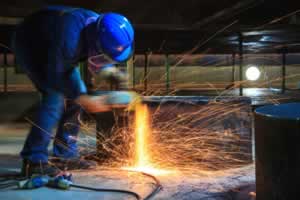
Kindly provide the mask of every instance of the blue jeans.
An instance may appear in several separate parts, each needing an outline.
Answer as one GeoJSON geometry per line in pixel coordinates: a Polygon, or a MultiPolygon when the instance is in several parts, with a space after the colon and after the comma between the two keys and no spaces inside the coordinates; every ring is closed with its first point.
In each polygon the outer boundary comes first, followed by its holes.
{"type": "MultiPolygon", "coordinates": [[[[37,75],[28,70],[26,71],[28,75],[42,95],[42,98],[37,111],[30,131],[25,142],[21,155],[22,159],[27,159],[34,163],[46,163],[48,160],[48,147],[52,137],[54,140],[53,152],[54,156],[65,158],[72,158],[78,156],[77,141],[77,137],[79,130],[79,116],[82,110],[81,107],[72,100],[66,100],[65,97],[68,96],[68,92],[72,91],[74,86],[70,85],[67,92],[52,89],[37,75]],[[58,124],[57,132],[55,136],[53,134],[53,128],[58,124]]],[[[81,82],[79,70],[76,68],[70,76],[74,83],[82,84],[81,82]]]]}
{"type": "Polygon", "coordinates": [[[64,95],[54,92],[50,94],[42,94],[42,100],[40,104],[33,123],[31,130],[28,135],[22,151],[21,155],[23,159],[27,159],[34,163],[40,163],[38,162],[46,163],[48,160],[48,147],[50,142],[53,137],[52,130],[58,122],[58,127],[57,132],[54,138],[54,143],[53,152],[54,156],[66,158],[70,158],[78,156],[77,143],[76,145],[78,130],[79,132],[79,123],[78,118],[81,111],[80,106],[69,100],[65,105],[64,100],[64,95]]]}

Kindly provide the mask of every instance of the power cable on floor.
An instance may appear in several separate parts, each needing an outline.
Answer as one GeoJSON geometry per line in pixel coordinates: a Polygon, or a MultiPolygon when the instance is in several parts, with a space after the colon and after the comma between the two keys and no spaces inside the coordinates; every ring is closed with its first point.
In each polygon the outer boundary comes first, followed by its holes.
{"type": "Polygon", "coordinates": [[[122,193],[128,195],[134,196],[137,200],[142,200],[142,199],[140,195],[134,192],[125,190],[117,189],[111,189],[101,188],[97,188],[86,186],[74,184],[72,184],[69,186],[76,188],[84,189],[94,191],[101,192],[105,192],[122,193]]]}
{"type": "Polygon", "coordinates": [[[155,196],[156,194],[162,190],[162,186],[159,180],[154,176],[150,174],[143,172],[140,173],[148,177],[149,177],[154,180],[155,184],[155,188],[152,191],[152,192],[145,197],[144,200],[149,200],[155,196]]]}
{"type": "MultiPolygon", "coordinates": [[[[151,178],[155,183],[154,182],[155,188],[144,198],[143,198],[138,194],[132,191],[126,190],[117,189],[101,188],[96,188],[82,185],[74,184],[70,184],[70,187],[84,189],[99,192],[104,192],[121,193],[132,196],[138,200],[149,200],[155,196],[162,188],[162,186],[159,180],[154,176],[150,174],[142,172],[138,172],[143,175],[151,178]]],[[[22,181],[28,179],[25,177],[21,176],[21,174],[13,173],[15,174],[0,174],[0,180],[1,184],[0,185],[0,189],[6,189],[17,185],[19,181],[22,181]]]]}

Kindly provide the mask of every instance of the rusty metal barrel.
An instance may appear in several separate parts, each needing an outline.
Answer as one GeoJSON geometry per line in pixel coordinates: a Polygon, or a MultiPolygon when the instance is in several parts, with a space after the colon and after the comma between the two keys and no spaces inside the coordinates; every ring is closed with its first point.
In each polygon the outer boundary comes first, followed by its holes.
{"type": "Polygon", "coordinates": [[[297,199],[300,195],[299,180],[300,182],[300,103],[289,103],[285,104],[264,106],[256,109],[255,112],[255,124],[256,168],[256,200],[286,200],[297,199]]]}

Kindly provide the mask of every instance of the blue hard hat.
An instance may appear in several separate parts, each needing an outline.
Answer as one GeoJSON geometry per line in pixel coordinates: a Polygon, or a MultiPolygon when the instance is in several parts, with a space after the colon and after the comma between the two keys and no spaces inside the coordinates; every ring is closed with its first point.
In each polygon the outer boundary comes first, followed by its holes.
{"type": "Polygon", "coordinates": [[[101,15],[97,21],[97,32],[99,39],[99,45],[102,51],[116,62],[123,62],[130,58],[133,52],[134,48],[134,32],[133,28],[131,24],[127,18],[119,14],[113,13],[108,13],[101,15]]]}

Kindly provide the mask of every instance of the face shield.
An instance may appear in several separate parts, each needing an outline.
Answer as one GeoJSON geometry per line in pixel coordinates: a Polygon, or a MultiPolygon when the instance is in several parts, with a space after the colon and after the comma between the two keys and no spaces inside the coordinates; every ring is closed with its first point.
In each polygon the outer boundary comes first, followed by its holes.
{"type": "Polygon", "coordinates": [[[119,63],[113,60],[108,56],[104,54],[100,54],[98,55],[89,57],[88,60],[89,68],[92,72],[97,73],[101,70],[105,68],[114,66],[119,63]]]}
{"type": "Polygon", "coordinates": [[[125,62],[131,58],[133,56],[134,52],[134,43],[129,47],[125,49],[121,55],[119,56],[120,60],[120,61],[113,60],[111,57],[103,53],[98,55],[92,56],[91,55],[88,59],[88,62],[90,70],[94,73],[97,73],[103,69],[106,68],[115,66],[117,64],[125,62]],[[122,57],[124,58],[121,58],[122,57]]]}

